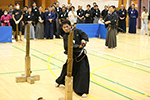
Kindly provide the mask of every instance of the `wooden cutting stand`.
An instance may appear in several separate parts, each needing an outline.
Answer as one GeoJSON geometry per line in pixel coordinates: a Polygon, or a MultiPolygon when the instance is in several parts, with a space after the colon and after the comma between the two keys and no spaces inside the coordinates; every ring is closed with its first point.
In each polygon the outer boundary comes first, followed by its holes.
{"type": "Polygon", "coordinates": [[[34,82],[40,80],[40,76],[39,75],[35,75],[31,76],[32,71],[31,70],[31,58],[29,54],[30,54],[30,27],[27,23],[26,27],[27,27],[26,42],[26,49],[25,64],[25,74],[21,74],[23,75],[20,77],[16,77],[16,81],[17,83],[22,82],[27,82],[31,84],[34,84],[34,82]]]}
{"type": "Polygon", "coordinates": [[[68,39],[68,53],[67,68],[67,76],[65,78],[65,99],[63,98],[59,98],[59,100],[73,100],[72,94],[73,90],[73,79],[72,74],[73,60],[73,37],[74,31],[73,31],[69,34],[68,39]]]}

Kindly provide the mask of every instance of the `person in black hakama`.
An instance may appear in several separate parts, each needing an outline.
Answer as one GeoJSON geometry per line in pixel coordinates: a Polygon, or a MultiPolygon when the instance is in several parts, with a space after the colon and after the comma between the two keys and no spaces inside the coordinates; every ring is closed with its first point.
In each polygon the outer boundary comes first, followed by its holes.
{"type": "MultiPolygon", "coordinates": [[[[32,13],[33,13],[35,17],[35,20],[34,29],[36,33],[36,26],[38,22],[39,9],[38,8],[35,1],[34,3],[33,1],[32,5],[33,5],[32,9],[32,13]]],[[[35,35],[36,35],[36,34],[35,33],[35,35]]]]}
{"type": "Polygon", "coordinates": [[[117,45],[116,37],[116,33],[117,29],[116,30],[116,25],[118,18],[117,14],[115,14],[117,13],[113,11],[115,11],[115,6],[110,6],[109,11],[110,12],[106,17],[104,20],[106,27],[109,27],[107,29],[108,31],[107,32],[106,43],[105,44],[107,48],[110,48],[115,49],[115,48],[117,45]]]}
{"type": "MultiPolygon", "coordinates": [[[[118,12],[119,19],[118,23],[118,27],[119,27],[124,30],[125,34],[126,32],[126,22],[127,12],[123,5],[121,5],[121,8],[118,12]]],[[[118,30],[119,32],[121,31],[119,30],[118,30]]]]}
{"type": "Polygon", "coordinates": [[[40,5],[39,9],[38,22],[36,28],[36,39],[44,39],[44,27],[45,15],[42,11],[43,7],[41,6],[40,5]]]}
{"type": "MultiPolygon", "coordinates": [[[[84,48],[84,47],[88,41],[88,37],[87,34],[82,31],[78,29],[74,29],[73,46],[73,60],[74,58],[73,63],[72,73],[73,79],[73,88],[75,92],[79,95],[82,95],[83,98],[87,97],[87,95],[89,92],[89,88],[90,74],[90,70],[89,65],[88,58],[85,52],[87,51],[84,48]]],[[[62,27],[64,31],[65,32],[63,36],[64,46],[65,52],[63,53],[67,54],[68,50],[68,36],[70,32],[71,34],[71,22],[68,20],[66,20],[62,22],[62,27]]],[[[58,83],[54,86],[58,87],[61,84],[65,85],[65,77],[67,73],[67,60],[66,62],[63,66],[62,72],[61,72],[60,76],[56,79],[56,83],[58,83]]]]}
{"type": "Polygon", "coordinates": [[[98,22],[100,15],[100,11],[98,7],[98,5],[93,6],[95,7],[93,14],[93,20],[94,18],[93,23],[98,23],[98,22]]]}
{"type": "Polygon", "coordinates": [[[35,24],[39,23],[38,22],[39,9],[38,8],[36,5],[36,2],[33,2],[32,5],[33,5],[32,10],[33,15],[34,13],[35,19],[35,24]]]}
{"type": "Polygon", "coordinates": [[[26,40],[27,30],[27,25],[26,27],[27,23],[30,27],[30,39],[35,39],[35,33],[34,29],[35,17],[33,13],[32,14],[32,9],[30,6],[28,9],[28,13],[25,14],[25,32],[24,37],[26,40]]]}

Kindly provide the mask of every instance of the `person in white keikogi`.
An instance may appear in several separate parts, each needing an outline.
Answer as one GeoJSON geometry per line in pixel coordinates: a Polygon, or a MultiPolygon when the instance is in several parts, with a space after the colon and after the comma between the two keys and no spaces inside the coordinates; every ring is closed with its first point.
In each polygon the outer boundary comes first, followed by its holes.
{"type": "Polygon", "coordinates": [[[144,29],[145,31],[145,35],[147,35],[148,31],[148,18],[149,14],[148,13],[147,8],[144,8],[144,11],[141,16],[142,21],[141,32],[142,36],[143,34],[144,29]]]}

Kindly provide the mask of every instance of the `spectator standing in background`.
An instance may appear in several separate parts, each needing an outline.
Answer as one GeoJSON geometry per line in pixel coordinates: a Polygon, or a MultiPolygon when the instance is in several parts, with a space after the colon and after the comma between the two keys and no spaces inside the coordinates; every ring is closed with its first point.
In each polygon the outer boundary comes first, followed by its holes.
{"type": "Polygon", "coordinates": [[[91,7],[88,3],[87,8],[87,10],[85,12],[85,23],[92,23],[92,13],[90,9],[91,7]]]}
{"type": "Polygon", "coordinates": [[[55,7],[56,6],[52,5],[52,12],[54,12],[55,16],[55,20],[53,22],[53,33],[55,36],[55,38],[59,38],[58,34],[60,33],[57,32],[56,23],[57,13],[55,9],[55,7]]]}
{"type": "MultiPolygon", "coordinates": [[[[13,13],[13,5],[11,4],[8,6],[9,8],[8,14],[12,17],[13,13]]],[[[10,23],[12,27],[13,31],[14,30],[15,24],[14,20],[11,20],[10,23]]]]}
{"type": "Polygon", "coordinates": [[[132,9],[129,10],[129,33],[134,33],[135,35],[136,31],[136,20],[138,17],[138,12],[135,8],[135,6],[136,5],[132,4],[132,9]]]}
{"type": "Polygon", "coordinates": [[[67,9],[66,12],[69,13],[70,9],[70,5],[67,5],[67,9]]]}
{"type": "Polygon", "coordinates": [[[84,23],[84,9],[83,11],[82,6],[79,6],[79,9],[77,11],[77,23],[84,23]]]}
{"type": "MultiPolygon", "coordinates": [[[[26,25],[28,24],[30,27],[30,39],[35,39],[35,31],[34,30],[35,18],[34,14],[32,12],[32,8],[30,6],[28,9],[28,13],[26,13],[25,18],[25,25],[26,25]]],[[[26,40],[27,28],[28,27],[25,26],[25,33],[24,37],[26,40]]]]}
{"type": "Polygon", "coordinates": [[[18,29],[20,37],[20,41],[22,41],[21,37],[22,33],[21,30],[22,32],[22,22],[21,22],[23,18],[23,12],[20,8],[20,4],[18,3],[15,4],[15,10],[14,8],[12,17],[15,23],[14,30],[14,38],[16,35],[16,24],[18,24],[18,29]]]}
{"type": "Polygon", "coordinates": [[[46,15],[46,39],[53,39],[53,23],[55,19],[55,17],[56,17],[54,12],[52,12],[52,7],[48,7],[48,10],[50,11],[46,12],[47,17],[46,15]]]}
{"type": "MultiPolygon", "coordinates": [[[[121,5],[121,8],[118,12],[119,19],[118,23],[118,27],[119,27],[125,31],[126,34],[126,22],[127,12],[123,5],[121,5]]],[[[119,31],[119,30],[118,29],[118,31],[119,31]]]]}
{"type": "Polygon", "coordinates": [[[25,32],[25,15],[26,15],[28,11],[28,7],[26,6],[24,6],[24,9],[22,22],[22,34],[26,33],[25,32]]]}
{"type": "Polygon", "coordinates": [[[106,4],[104,7],[104,10],[102,12],[103,20],[105,18],[108,13],[108,8],[106,4]]]}
{"type": "Polygon", "coordinates": [[[75,11],[75,7],[73,6],[72,5],[71,10],[68,14],[68,18],[70,21],[72,26],[73,25],[74,25],[75,22],[76,24],[77,20],[77,12],[75,11]]]}
{"type": "Polygon", "coordinates": [[[145,28],[145,35],[149,34],[148,33],[148,18],[149,14],[148,13],[147,8],[144,8],[144,11],[141,16],[142,22],[141,33],[143,36],[143,32],[145,28]]]}
{"type": "Polygon", "coordinates": [[[39,11],[38,22],[36,28],[36,39],[44,39],[44,24],[45,16],[42,10],[43,10],[43,7],[41,6],[39,7],[39,11]]]}
{"type": "Polygon", "coordinates": [[[13,11],[13,5],[11,4],[8,6],[9,8],[8,14],[12,17],[13,11]]]}
{"type": "Polygon", "coordinates": [[[12,18],[7,12],[6,8],[4,11],[4,15],[1,16],[2,27],[3,26],[10,26],[10,22],[12,18]]]}
{"type": "Polygon", "coordinates": [[[97,3],[95,2],[93,2],[93,8],[92,6],[91,11],[94,11],[95,5],[97,5],[97,3]]]}
{"type": "MultiPolygon", "coordinates": [[[[34,28],[36,32],[36,27],[38,20],[39,10],[36,4],[36,2],[33,2],[32,5],[33,6],[32,9],[32,13],[34,14],[35,20],[34,28]]],[[[35,35],[36,35],[36,34],[35,33],[35,35]]]]}
{"type": "Polygon", "coordinates": [[[59,21],[60,27],[59,32],[58,36],[59,34],[59,38],[62,38],[63,34],[62,33],[63,30],[62,29],[61,23],[62,25],[62,21],[67,20],[68,16],[68,14],[65,10],[65,7],[63,7],[61,12],[59,14],[59,21]]]}
{"type": "Polygon", "coordinates": [[[98,23],[98,22],[100,15],[100,11],[97,4],[96,6],[95,4],[95,8],[93,14],[93,19],[94,19],[93,23],[98,23]]]}
{"type": "Polygon", "coordinates": [[[128,13],[129,15],[129,10],[132,9],[132,5],[135,3],[133,1],[131,5],[128,9],[128,13]]]}
{"type": "Polygon", "coordinates": [[[25,20],[25,15],[26,15],[28,11],[28,7],[26,6],[24,6],[24,10],[23,15],[22,25],[24,26],[25,20]]]}
{"type": "Polygon", "coordinates": [[[56,3],[53,3],[53,6],[56,7],[56,3]]]}
{"type": "Polygon", "coordinates": [[[95,5],[97,5],[97,3],[95,2],[93,2],[93,7],[89,10],[91,10],[91,16],[92,20],[91,23],[93,23],[94,19],[94,15],[95,5]]]}

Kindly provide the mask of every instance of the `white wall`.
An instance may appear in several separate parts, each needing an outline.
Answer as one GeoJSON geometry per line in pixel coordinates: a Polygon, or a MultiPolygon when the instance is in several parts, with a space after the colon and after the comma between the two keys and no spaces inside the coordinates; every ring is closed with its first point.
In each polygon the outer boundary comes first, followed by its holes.
{"type": "MultiPolygon", "coordinates": [[[[84,10],[85,8],[86,10],[86,5],[89,4],[92,6],[93,6],[93,3],[94,1],[98,4],[99,7],[101,11],[103,10],[104,6],[105,5],[109,5],[107,4],[111,5],[115,5],[117,8],[119,1],[120,0],[94,0],[93,2],[93,0],[70,0],[70,1],[75,7],[77,11],[78,5],[82,5],[84,10]]],[[[60,5],[65,4],[67,5],[68,0],[59,0],[60,4],[60,5]]]]}
{"type": "Polygon", "coordinates": [[[81,4],[82,5],[84,9],[86,9],[86,5],[89,4],[93,7],[93,2],[95,1],[97,3],[99,7],[100,10],[102,11],[104,8],[104,6],[109,4],[110,5],[114,5],[118,6],[118,0],[96,0],[92,1],[94,0],[76,0],[78,1],[74,0],[71,0],[72,3],[75,4],[76,8],[78,4],[81,4]],[[117,3],[117,4],[116,5],[116,3],[117,3]]]}
{"type": "Polygon", "coordinates": [[[69,0],[58,0],[60,3],[61,8],[64,3],[67,7],[68,1],[69,0]]]}

